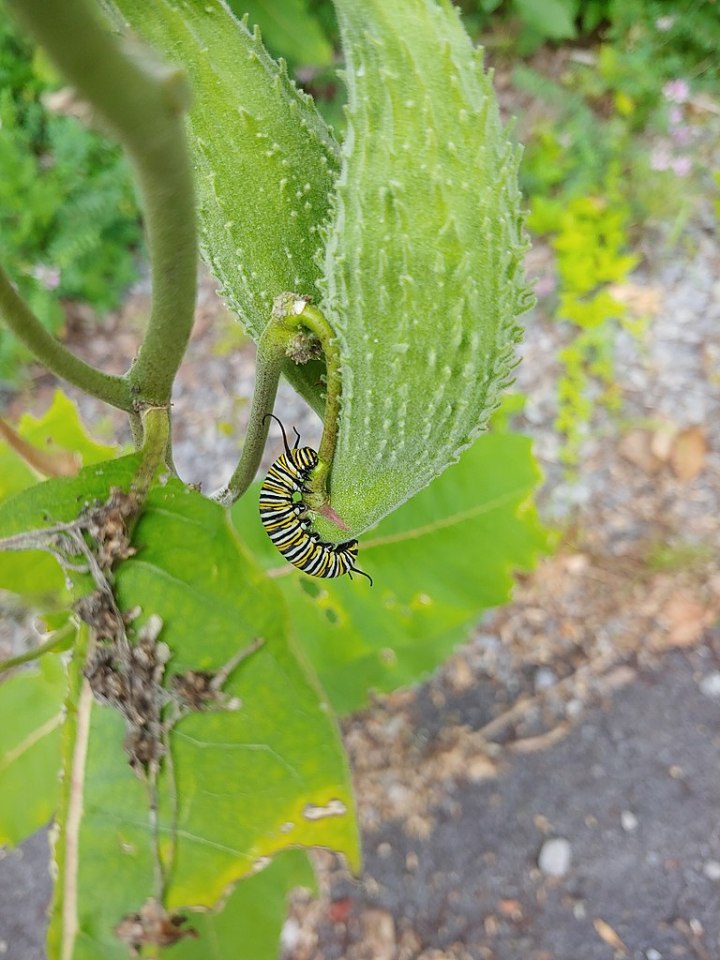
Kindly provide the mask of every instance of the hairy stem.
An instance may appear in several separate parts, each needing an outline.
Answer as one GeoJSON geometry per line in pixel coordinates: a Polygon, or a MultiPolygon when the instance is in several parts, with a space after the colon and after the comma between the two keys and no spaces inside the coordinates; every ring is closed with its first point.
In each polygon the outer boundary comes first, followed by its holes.
{"type": "Polygon", "coordinates": [[[196,285],[197,252],[193,184],[182,116],[188,99],[183,76],[177,69],[158,64],[147,50],[123,48],[96,15],[95,7],[86,0],[10,0],[12,9],[44,48],[64,76],[92,106],[126,151],[134,168],[147,231],[153,290],[151,316],[139,356],[125,377],[122,409],[128,409],[127,398],[129,394],[136,404],[163,406],[169,403],[172,383],[186,348],[193,320],[196,285]]]}
{"type": "MultiPolygon", "coordinates": [[[[297,356],[305,347],[298,347],[297,338],[300,332],[308,330],[319,343],[325,355],[327,374],[325,414],[323,434],[318,454],[319,462],[313,473],[308,503],[314,509],[322,511],[327,503],[326,483],[335,448],[338,426],[340,390],[341,385],[339,359],[332,329],[321,312],[297,294],[285,293],[275,299],[272,320],[266,327],[259,340],[256,364],[256,382],[244,447],[237,467],[226,487],[214,494],[214,499],[226,505],[235,502],[251,485],[259,467],[269,428],[268,414],[272,413],[283,363],[288,356],[297,356]]],[[[330,511],[330,518],[337,521],[341,520],[330,511]]]]}
{"type": "Polygon", "coordinates": [[[268,414],[273,410],[283,364],[286,358],[287,333],[271,322],[265,329],[258,344],[256,363],[256,379],[248,425],[241,455],[237,467],[225,488],[213,495],[213,499],[227,506],[239,499],[252,483],[259,467],[269,428],[268,414]]]}
{"type": "Polygon", "coordinates": [[[227,486],[214,494],[213,498],[226,505],[233,503],[246,491],[253,481],[259,467],[269,428],[268,416],[273,410],[282,366],[287,357],[297,356],[305,347],[298,347],[297,338],[300,332],[308,330],[319,343],[325,355],[327,370],[327,392],[324,427],[319,453],[319,462],[311,481],[312,509],[321,509],[327,502],[326,484],[337,436],[340,389],[339,355],[335,346],[333,331],[321,312],[296,293],[285,293],[275,299],[271,321],[259,339],[256,364],[256,381],[246,437],[239,463],[227,486]]]}
{"type": "Polygon", "coordinates": [[[46,330],[18,293],[4,270],[0,266],[0,318],[37,359],[43,363],[54,374],[90,394],[122,410],[132,411],[133,402],[130,384],[123,378],[103,373],[74,355],[46,330]]]}
{"type": "Polygon", "coordinates": [[[170,434],[170,423],[169,412],[166,407],[152,407],[143,412],[144,439],[141,462],[133,482],[133,489],[141,501],[145,499],[157,470],[166,459],[170,434]]]}

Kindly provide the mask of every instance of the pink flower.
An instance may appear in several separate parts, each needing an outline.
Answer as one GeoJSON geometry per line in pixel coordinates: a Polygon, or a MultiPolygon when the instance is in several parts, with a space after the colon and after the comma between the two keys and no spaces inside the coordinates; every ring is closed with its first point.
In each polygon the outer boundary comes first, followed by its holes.
{"type": "Polygon", "coordinates": [[[671,165],[671,158],[667,148],[660,146],[653,149],[650,156],[650,165],[652,170],[659,171],[664,171],[669,169],[671,165]]]}
{"type": "Polygon", "coordinates": [[[671,163],[671,167],[674,173],[679,177],[686,177],[691,172],[692,166],[692,160],[687,156],[680,156],[673,159],[671,163]]]}
{"type": "Polygon", "coordinates": [[[671,102],[679,104],[687,102],[690,94],[690,88],[687,82],[683,79],[677,79],[668,82],[663,86],[662,91],[665,98],[671,102]]]}
{"type": "Polygon", "coordinates": [[[688,126],[684,125],[676,126],[670,131],[673,141],[680,146],[684,146],[690,143],[692,136],[692,131],[688,126]]]}
{"type": "Polygon", "coordinates": [[[40,264],[33,267],[31,272],[33,276],[49,290],[54,290],[59,286],[61,277],[59,268],[49,266],[40,264]]]}

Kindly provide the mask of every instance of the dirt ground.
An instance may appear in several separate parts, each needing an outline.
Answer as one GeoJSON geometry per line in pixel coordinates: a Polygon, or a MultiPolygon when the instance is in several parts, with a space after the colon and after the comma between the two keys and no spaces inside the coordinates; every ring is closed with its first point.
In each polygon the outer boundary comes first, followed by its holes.
{"type": "MultiPolygon", "coordinates": [[[[353,765],[366,858],[363,878],[350,878],[330,854],[317,854],[321,896],[296,895],[283,934],[283,960],[655,960],[720,958],[720,263],[718,228],[707,211],[699,211],[679,250],[651,249],[644,266],[618,294],[651,319],[641,340],[622,333],[616,346],[616,373],[624,404],[618,416],[598,407],[574,479],[566,478],[553,425],[558,351],[567,333],[551,319],[552,299],[543,300],[529,318],[518,383],[529,399],[520,427],[532,435],[547,478],[539,497],[544,518],[561,532],[559,550],[518,583],[512,603],[488,616],[453,659],[419,687],[382,698],[343,725],[353,765]]],[[[176,461],[185,478],[216,487],[231,468],[252,387],[254,351],[231,331],[205,278],[191,354],[179,380],[175,407],[176,461]]],[[[42,960],[42,911],[48,895],[46,846],[40,835],[16,852],[0,854],[0,956],[10,960],[42,960]]],[[[126,307],[120,343],[77,322],[73,340],[106,369],[121,369],[134,350],[148,295],[141,285],[126,307]]],[[[287,388],[279,409],[313,443],[319,426],[287,388]]],[[[529,269],[540,278],[553,275],[551,253],[541,246],[533,252],[529,269]]],[[[52,385],[41,377],[39,395],[47,397],[52,385]]]]}

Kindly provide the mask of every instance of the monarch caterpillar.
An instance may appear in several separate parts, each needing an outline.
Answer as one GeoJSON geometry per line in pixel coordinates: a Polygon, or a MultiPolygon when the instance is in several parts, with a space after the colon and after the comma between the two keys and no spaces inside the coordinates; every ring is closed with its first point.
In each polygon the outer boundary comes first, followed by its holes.
{"type": "Polygon", "coordinates": [[[286,560],[309,575],[325,578],[332,578],[356,572],[366,577],[372,585],[372,577],[355,567],[358,551],[358,540],[351,540],[337,545],[323,542],[316,533],[310,532],[310,522],[305,518],[306,508],[301,495],[309,491],[305,484],[311,471],[318,463],[318,454],[311,447],[299,447],[300,434],[295,430],[296,440],[293,448],[289,447],[283,424],[271,413],[264,418],[273,417],[281,427],[285,451],[271,466],[261,487],[259,505],[261,522],[273,543],[286,560]]]}

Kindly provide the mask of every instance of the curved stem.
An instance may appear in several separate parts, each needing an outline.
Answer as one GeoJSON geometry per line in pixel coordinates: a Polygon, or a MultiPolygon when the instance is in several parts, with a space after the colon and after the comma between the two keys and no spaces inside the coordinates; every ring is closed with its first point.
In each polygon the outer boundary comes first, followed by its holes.
{"type": "MultiPolygon", "coordinates": [[[[310,331],[320,344],[325,355],[327,374],[326,402],[323,434],[318,454],[319,462],[311,477],[308,504],[313,509],[325,512],[329,511],[326,484],[334,453],[338,430],[340,390],[341,386],[339,355],[335,342],[334,332],[321,312],[296,293],[285,293],[275,299],[272,318],[259,339],[256,366],[256,382],[244,447],[238,465],[227,486],[212,496],[225,505],[233,503],[246,491],[253,481],[259,467],[269,428],[267,416],[273,410],[280,375],[285,358],[302,354],[306,345],[297,346],[298,333],[304,329],[310,331]]],[[[331,520],[343,522],[330,510],[331,520]]]]}
{"type": "Polygon", "coordinates": [[[189,99],[181,71],[158,64],[145,49],[124,49],[97,16],[95,6],[86,0],[9,0],[13,10],[44,47],[62,74],[93,107],[126,151],[134,168],[145,220],[152,275],[153,295],[150,322],[137,360],[126,375],[126,389],[138,405],[164,406],[170,401],[171,385],[186,348],[193,320],[196,285],[197,252],[193,184],[182,116],[189,99]]]}
{"type": "Polygon", "coordinates": [[[0,266],[0,317],[8,327],[39,361],[59,377],[117,408],[129,412],[134,408],[130,384],[123,378],[103,373],[74,355],[46,330],[18,293],[4,270],[0,266]]]}
{"type": "Polygon", "coordinates": [[[252,483],[259,467],[269,428],[269,421],[265,416],[273,411],[279,380],[286,355],[288,336],[286,331],[279,329],[272,320],[265,328],[258,344],[256,364],[256,379],[248,425],[242,452],[237,467],[225,488],[213,494],[213,498],[227,507],[239,499],[252,483]]]}

